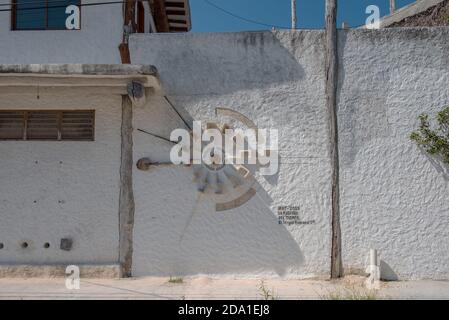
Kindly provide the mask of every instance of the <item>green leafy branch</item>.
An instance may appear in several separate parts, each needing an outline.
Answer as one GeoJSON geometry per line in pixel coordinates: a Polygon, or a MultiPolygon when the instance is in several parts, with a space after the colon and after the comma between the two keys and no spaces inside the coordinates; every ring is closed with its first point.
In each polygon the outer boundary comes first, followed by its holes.
{"type": "Polygon", "coordinates": [[[419,129],[411,134],[410,138],[430,154],[436,156],[440,156],[445,163],[449,164],[449,107],[438,113],[436,119],[438,125],[435,130],[431,128],[428,114],[423,114],[419,116],[420,124],[419,129]]]}

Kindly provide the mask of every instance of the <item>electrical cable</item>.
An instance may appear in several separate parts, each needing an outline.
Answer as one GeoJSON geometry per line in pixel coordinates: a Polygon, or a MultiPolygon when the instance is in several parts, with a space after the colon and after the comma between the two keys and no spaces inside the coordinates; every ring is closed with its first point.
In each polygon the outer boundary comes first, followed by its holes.
{"type": "Polygon", "coordinates": [[[192,130],[192,129],[190,125],[188,123],[173,104],[168,98],[169,97],[165,96],[164,97],[166,101],[172,108],[177,114],[179,117],[184,123],[191,132],[192,130]]]}
{"type": "Polygon", "coordinates": [[[289,27],[270,24],[258,21],[240,16],[221,7],[215,4],[208,0],[203,0],[204,2],[217,9],[235,18],[245,21],[249,23],[255,24],[267,27],[280,29],[293,30],[297,30],[297,28],[293,28],[289,27]]]}
{"type": "MultiPolygon", "coordinates": [[[[117,4],[121,4],[125,2],[123,1],[109,1],[111,2],[106,2],[88,3],[76,4],[76,6],[81,7],[98,6],[102,5],[117,4]]],[[[15,8],[16,11],[20,11],[35,10],[39,9],[56,8],[65,8],[68,6],[66,5],[56,5],[54,6],[47,6],[35,7],[19,8],[15,8]]],[[[11,11],[14,9],[11,8],[7,9],[0,9],[0,12],[6,12],[11,11]]]]}
{"type": "MultiPolygon", "coordinates": [[[[77,3],[79,4],[70,3],[70,0],[42,0],[38,1],[13,2],[6,4],[0,4],[0,7],[5,6],[12,6],[16,5],[16,8],[0,9],[0,12],[18,11],[22,11],[37,10],[51,8],[64,8],[68,5],[75,5],[79,7],[85,7],[106,5],[113,4],[123,4],[127,1],[109,1],[93,3],[77,3]],[[27,7],[23,8],[17,7],[27,4],[35,4],[40,2],[42,3],[51,4],[64,3],[64,5],[51,5],[32,7],[27,7]]],[[[250,23],[271,28],[283,29],[288,30],[300,30],[300,28],[294,28],[272,24],[266,23],[252,19],[247,18],[236,14],[223,8],[208,0],[203,0],[204,2],[218,10],[237,19],[250,23]]],[[[142,2],[145,0],[135,0],[138,2],[142,2]]],[[[313,28],[307,28],[310,29],[315,29],[313,28]]]]}
{"type": "MultiPolygon", "coordinates": [[[[9,3],[1,3],[0,6],[5,6],[22,5],[30,4],[43,3],[60,3],[64,2],[66,3],[71,1],[73,0],[37,0],[33,1],[13,1],[9,3]]],[[[77,1],[80,2],[80,1],[81,0],[77,1]]]]}
{"type": "Polygon", "coordinates": [[[144,133],[159,139],[167,142],[173,144],[177,144],[176,142],[172,141],[171,140],[161,136],[147,131],[142,129],[137,129],[137,131],[144,133]]]}

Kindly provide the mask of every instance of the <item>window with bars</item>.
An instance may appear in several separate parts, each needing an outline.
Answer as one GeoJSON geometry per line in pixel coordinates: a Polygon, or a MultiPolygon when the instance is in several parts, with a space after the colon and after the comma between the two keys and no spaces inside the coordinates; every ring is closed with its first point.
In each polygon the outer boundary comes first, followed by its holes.
{"type": "Polygon", "coordinates": [[[95,111],[91,110],[62,111],[46,110],[39,111],[17,110],[0,110],[0,140],[42,140],[65,141],[94,141],[94,135],[95,111]]]}

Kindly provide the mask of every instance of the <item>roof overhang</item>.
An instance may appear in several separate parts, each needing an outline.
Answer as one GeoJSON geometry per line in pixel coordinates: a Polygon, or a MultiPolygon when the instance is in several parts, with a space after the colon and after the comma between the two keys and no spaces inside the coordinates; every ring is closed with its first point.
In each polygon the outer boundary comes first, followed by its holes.
{"type": "Polygon", "coordinates": [[[105,64],[28,64],[6,65],[0,64],[0,88],[11,87],[56,87],[79,88],[112,88],[114,93],[123,94],[127,94],[129,83],[139,83],[144,89],[152,89],[157,92],[162,90],[157,70],[154,66],[148,65],[105,64]]]}

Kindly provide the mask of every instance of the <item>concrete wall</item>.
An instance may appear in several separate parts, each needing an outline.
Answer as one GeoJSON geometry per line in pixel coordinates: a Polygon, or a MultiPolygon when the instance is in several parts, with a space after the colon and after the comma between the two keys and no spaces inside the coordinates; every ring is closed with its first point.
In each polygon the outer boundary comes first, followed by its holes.
{"type": "MultiPolygon", "coordinates": [[[[157,65],[168,95],[186,117],[205,120],[213,118],[213,109],[218,106],[234,108],[251,118],[261,127],[280,129],[281,168],[277,177],[259,180],[259,197],[231,212],[216,214],[203,198],[198,200],[190,169],[172,167],[155,169],[149,172],[135,171],[136,215],[134,270],[137,275],[218,274],[259,276],[273,274],[298,277],[328,274],[330,253],[329,162],[327,150],[327,116],[324,105],[323,48],[321,31],[294,32],[132,36],[131,42],[132,60],[137,63],[157,65]],[[316,225],[287,227],[276,224],[277,206],[300,205],[301,217],[316,219],[316,225]]],[[[365,31],[361,30],[339,32],[340,65],[338,98],[341,166],[341,218],[343,242],[343,260],[346,272],[364,272],[369,248],[378,248],[382,259],[383,277],[387,279],[449,278],[449,211],[447,166],[440,164],[418,149],[408,138],[418,124],[417,117],[422,112],[434,113],[449,104],[447,59],[449,31],[445,28],[433,29],[365,31]]],[[[167,136],[173,128],[183,126],[176,114],[160,100],[150,102],[149,110],[136,110],[135,126],[167,136]]],[[[169,145],[136,132],[135,158],[146,156],[159,161],[168,160],[169,145]]]]}
{"type": "MultiPolygon", "coordinates": [[[[133,271],[135,275],[218,275],[250,277],[282,275],[288,277],[328,276],[330,264],[330,164],[328,153],[328,132],[324,93],[323,31],[214,33],[132,35],[130,43],[133,63],[152,64],[158,68],[167,95],[187,119],[213,120],[215,107],[227,107],[245,114],[260,127],[278,129],[280,134],[280,171],[273,177],[257,177],[257,195],[241,207],[227,212],[216,213],[210,198],[198,194],[190,167],[162,166],[146,172],[134,170],[134,190],[136,206],[133,271]],[[315,220],[315,225],[278,225],[277,208],[281,206],[300,206],[300,220],[315,220]]],[[[364,271],[368,249],[375,247],[381,254],[384,277],[390,279],[449,278],[449,183],[448,168],[418,149],[409,139],[409,135],[418,125],[417,116],[423,112],[434,113],[449,105],[448,80],[449,29],[445,28],[419,29],[352,30],[339,32],[339,87],[338,94],[341,171],[341,217],[344,267],[347,273],[364,271]]],[[[91,95],[41,95],[41,100],[35,100],[35,92],[18,95],[1,93],[0,108],[95,108],[97,112],[97,139],[94,143],[0,142],[0,206],[2,217],[0,232],[5,248],[0,251],[0,263],[110,262],[118,259],[118,176],[120,160],[120,98],[91,95]],[[76,247],[72,253],[45,251],[41,245],[74,234],[76,247]],[[17,245],[24,239],[32,241],[34,249],[25,254],[17,245]]],[[[168,137],[173,129],[183,127],[183,123],[162,97],[152,96],[147,105],[134,109],[134,161],[144,157],[163,162],[169,160],[170,145],[136,130],[142,129],[168,137]]],[[[69,48],[55,45],[56,56],[50,58],[45,47],[18,40],[22,33],[2,30],[1,35],[15,38],[12,47],[2,47],[2,62],[107,62],[109,54],[117,55],[116,47],[101,51],[102,59],[96,53],[85,52],[80,57],[69,48]],[[37,60],[30,54],[33,50],[42,53],[37,60]]]]}
{"type": "MultiPolygon", "coordinates": [[[[323,32],[257,32],[251,33],[160,35],[133,35],[130,42],[133,63],[157,65],[167,95],[188,119],[213,120],[215,107],[228,107],[243,113],[261,128],[274,128],[279,130],[280,142],[280,170],[275,176],[258,178],[258,194],[241,207],[229,211],[217,213],[208,196],[201,196],[197,191],[191,168],[173,166],[156,168],[146,172],[135,170],[134,175],[136,205],[133,270],[135,275],[196,275],[201,274],[252,277],[278,275],[289,277],[328,276],[330,265],[330,172],[327,145],[327,117],[324,105],[323,32]],[[300,220],[315,220],[316,224],[287,226],[278,224],[277,211],[278,206],[300,206],[300,220]]],[[[168,137],[173,129],[184,126],[178,116],[160,98],[154,98],[146,108],[135,110],[135,129],[140,128],[168,137]]],[[[156,161],[168,161],[171,145],[135,131],[135,158],[148,157],[156,161]]]]}
{"type": "Polygon", "coordinates": [[[40,89],[38,100],[35,90],[30,89],[19,94],[0,90],[0,109],[84,109],[96,111],[95,142],[21,141],[0,141],[0,241],[5,246],[0,251],[0,264],[110,264],[118,262],[118,198],[119,190],[121,97],[100,95],[86,91],[82,93],[65,89],[40,89]],[[73,238],[73,247],[71,251],[59,250],[60,238],[73,238]],[[25,250],[20,245],[25,241],[30,245],[25,250]],[[43,248],[46,242],[50,243],[50,249],[43,248]]]}
{"type": "Polygon", "coordinates": [[[447,86],[449,79],[449,28],[389,29],[378,31],[361,31],[339,32],[340,63],[339,96],[339,117],[341,176],[341,215],[343,246],[343,258],[346,268],[364,268],[369,248],[376,248],[380,251],[383,262],[384,277],[392,279],[433,278],[449,278],[449,177],[447,165],[441,164],[420,150],[408,137],[419,125],[417,117],[424,112],[434,115],[449,104],[449,93],[447,86]]]}
{"type": "MultiPolygon", "coordinates": [[[[53,63],[121,63],[118,47],[122,40],[123,27],[122,4],[115,4],[81,7],[81,30],[29,31],[11,31],[11,12],[7,11],[0,12],[0,64],[53,63]]],[[[0,0],[0,4],[9,4],[10,0],[0,0]]],[[[88,3],[103,2],[100,0],[93,0],[88,3]]]]}

